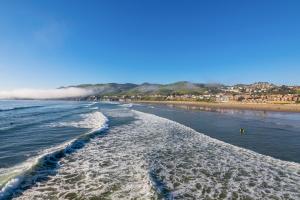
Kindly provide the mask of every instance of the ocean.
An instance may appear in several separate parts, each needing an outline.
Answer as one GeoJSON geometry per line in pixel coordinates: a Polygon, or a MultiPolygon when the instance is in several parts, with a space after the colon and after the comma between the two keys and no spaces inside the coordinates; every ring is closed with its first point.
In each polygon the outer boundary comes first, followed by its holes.
{"type": "Polygon", "coordinates": [[[41,101],[2,101],[0,103],[0,199],[300,199],[300,114],[271,112],[232,110],[211,110],[188,107],[156,105],[122,104],[105,102],[41,101]],[[240,128],[244,128],[245,132],[241,135],[240,128]]]}

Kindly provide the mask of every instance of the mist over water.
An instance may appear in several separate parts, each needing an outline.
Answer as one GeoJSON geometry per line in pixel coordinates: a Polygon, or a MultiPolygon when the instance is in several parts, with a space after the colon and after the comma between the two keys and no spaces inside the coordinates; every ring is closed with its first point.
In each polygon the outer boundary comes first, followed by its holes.
{"type": "Polygon", "coordinates": [[[38,89],[21,89],[6,91],[0,91],[0,99],[60,99],[67,98],[82,97],[94,94],[94,90],[90,89],[77,88],[73,87],[68,87],[70,88],[50,89],[44,89],[46,90],[38,89]]]}

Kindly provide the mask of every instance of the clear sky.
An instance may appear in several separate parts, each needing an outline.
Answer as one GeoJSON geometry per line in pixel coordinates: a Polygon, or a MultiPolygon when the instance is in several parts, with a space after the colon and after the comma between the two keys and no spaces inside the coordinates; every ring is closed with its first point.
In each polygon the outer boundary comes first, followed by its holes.
{"type": "Polygon", "coordinates": [[[0,5],[0,89],[31,88],[51,88],[67,85],[86,83],[125,82],[141,83],[146,82],[165,83],[183,80],[195,82],[216,82],[228,84],[241,83],[249,83],[257,81],[268,81],[279,84],[300,84],[300,1],[284,0],[280,1],[272,0],[194,0],[169,0],[108,0],[82,1],[74,0],[44,0],[28,1],[1,0],[0,5]]]}

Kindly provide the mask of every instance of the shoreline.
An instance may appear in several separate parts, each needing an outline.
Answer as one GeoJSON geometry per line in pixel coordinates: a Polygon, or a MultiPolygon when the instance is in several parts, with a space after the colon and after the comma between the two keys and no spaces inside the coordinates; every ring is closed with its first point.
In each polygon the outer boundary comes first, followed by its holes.
{"type": "Polygon", "coordinates": [[[220,109],[233,109],[246,110],[265,111],[286,112],[300,113],[300,104],[265,104],[245,103],[217,103],[203,102],[183,101],[131,101],[134,103],[158,104],[167,105],[177,105],[192,106],[203,107],[220,109]]]}

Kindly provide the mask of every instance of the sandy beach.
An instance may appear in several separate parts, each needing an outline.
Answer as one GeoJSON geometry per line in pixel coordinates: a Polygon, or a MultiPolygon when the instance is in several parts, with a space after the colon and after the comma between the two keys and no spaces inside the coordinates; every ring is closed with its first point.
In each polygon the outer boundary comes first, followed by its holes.
{"type": "Polygon", "coordinates": [[[137,103],[161,104],[163,104],[182,105],[191,106],[195,106],[212,108],[233,109],[255,110],[264,111],[268,111],[289,112],[300,112],[300,104],[258,104],[252,103],[216,103],[202,102],[182,101],[134,101],[137,103]]]}

